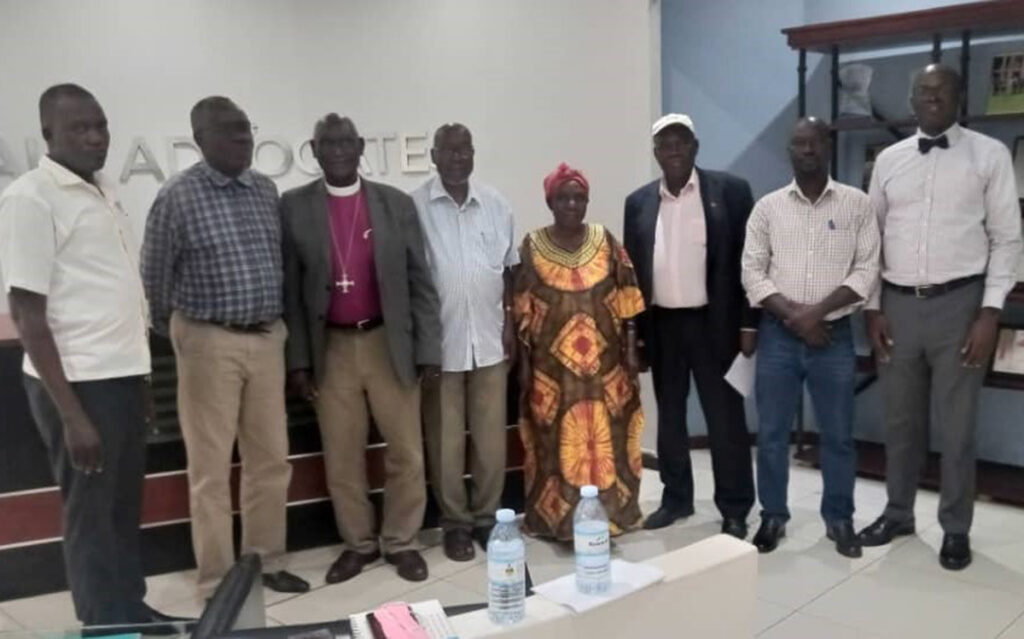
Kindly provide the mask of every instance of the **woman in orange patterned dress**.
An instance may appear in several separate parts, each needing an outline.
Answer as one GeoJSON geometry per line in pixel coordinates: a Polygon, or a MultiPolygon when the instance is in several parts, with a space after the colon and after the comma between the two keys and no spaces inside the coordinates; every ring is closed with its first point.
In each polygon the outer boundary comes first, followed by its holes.
{"type": "Polygon", "coordinates": [[[524,468],[526,493],[525,530],[531,534],[563,540],[573,539],[572,518],[582,485],[595,484],[609,517],[613,536],[637,526],[642,517],[638,502],[641,471],[641,439],[644,422],[639,396],[637,344],[633,319],[644,307],[631,262],[619,242],[602,226],[584,224],[590,185],[581,173],[563,164],[544,180],[546,201],[554,216],[554,224],[530,233],[524,240],[514,288],[514,315],[520,346],[521,415],[519,428],[525,451],[524,468]]]}

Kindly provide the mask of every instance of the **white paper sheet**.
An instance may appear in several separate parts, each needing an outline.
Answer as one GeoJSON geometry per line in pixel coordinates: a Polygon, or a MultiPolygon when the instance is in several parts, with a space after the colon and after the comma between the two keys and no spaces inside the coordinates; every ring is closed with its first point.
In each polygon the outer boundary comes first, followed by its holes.
{"type": "Polygon", "coordinates": [[[999,334],[999,339],[992,367],[993,372],[1011,373],[1019,375],[1024,374],[1024,331],[1007,329],[1002,329],[999,334]]]}
{"type": "MultiPolygon", "coordinates": [[[[415,617],[431,639],[458,639],[458,636],[452,626],[439,600],[428,600],[409,604],[415,617]]],[[[373,635],[368,622],[367,617],[370,611],[365,611],[349,616],[353,639],[372,639],[373,635]]]]}
{"type": "Polygon", "coordinates": [[[736,358],[723,378],[744,397],[748,398],[753,394],[755,385],[756,358],[756,354],[748,358],[741,353],[736,358]]]}
{"type": "Polygon", "coordinates": [[[576,587],[575,574],[570,574],[534,587],[534,592],[551,601],[569,607],[577,613],[581,613],[629,594],[658,582],[664,578],[664,572],[659,568],[641,563],[634,563],[614,558],[611,562],[611,586],[607,593],[600,595],[588,595],[579,592],[576,587]]]}

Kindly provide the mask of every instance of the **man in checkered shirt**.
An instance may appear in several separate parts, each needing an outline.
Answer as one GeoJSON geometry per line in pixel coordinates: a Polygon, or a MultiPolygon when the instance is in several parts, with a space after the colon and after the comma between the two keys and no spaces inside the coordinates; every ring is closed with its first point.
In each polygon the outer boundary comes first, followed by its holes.
{"type": "Polygon", "coordinates": [[[856,456],[852,434],[852,423],[856,361],[850,316],[871,294],[878,278],[880,241],[878,226],[867,196],[860,190],[832,181],[828,174],[831,145],[828,125],[816,118],[805,118],[796,124],[788,145],[795,181],[758,201],[749,217],[742,261],[742,280],[751,304],[765,307],[760,326],[756,371],[756,396],[758,415],[757,489],[762,507],[762,523],[752,543],[762,552],[773,551],[784,534],[789,512],[786,502],[789,458],[789,436],[806,382],[812,399],[821,439],[821,464],[824,486],[821,506],[827,537],[835,542],[838,553],[850,557],[860,557],[862,550],[852,525],[856,456]]]}
{"type": "Polygon", "coordinates": [[[167,182],[159,192],[148,217],[142,256],[142,271],[155,331],[169,336],[177,359],[179,419],[187,453],[193,542],[201,594],[208,598],[234,563],[230,482],[232,449],[236,440],[242,461],[240,497],[242,552],[260,554],[267,572],[262,579],[267,587],[282,592],[305,592],[309,583],[282,569],[281,560],[285,550],[287,489],[290,479],[284,391],[285,383],[284,347],[287,331],[283,322],[283,274],[277,188],[270,179],[251,170],[253,131],[246,114],[227,98],[211,97],[199,101],[191,111],[192,132],[204,159],[167,182]]]}

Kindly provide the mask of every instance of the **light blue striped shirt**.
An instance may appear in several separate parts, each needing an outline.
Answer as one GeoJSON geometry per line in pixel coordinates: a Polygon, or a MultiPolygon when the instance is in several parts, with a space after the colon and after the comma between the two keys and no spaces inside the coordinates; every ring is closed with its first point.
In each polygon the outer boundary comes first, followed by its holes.
{"type": "Polygon", "coordinates": [[[504,360],[502,333],[505,313],[503,307],[504,269],[518,263],[513,215],[507,201],[493,188],[471,179],[466,202],[460,208],[444,188],[439,177],[435,176],[410,193],[417,208],[426,242],[427,258],[441,302],[442,344],[442,369],[447,372],[461,372],[497,364],[504,360]]]}

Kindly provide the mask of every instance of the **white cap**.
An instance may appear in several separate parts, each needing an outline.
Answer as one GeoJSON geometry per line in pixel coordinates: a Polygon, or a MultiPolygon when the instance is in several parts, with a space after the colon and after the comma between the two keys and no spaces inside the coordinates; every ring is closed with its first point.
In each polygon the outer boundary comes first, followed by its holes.
{"type": "Polygon", "coordinates": [[[696,134],[694,124],[692,120],[688,115],[675,113],[671,113],[663,116],[656,121],[652,126],[652,137],[657,135],[661,131],[667,127],[675,125],[681,125],[689,129],[694,135],[696,134]]]}
{"type": "Polygon", "coordinates": [[[515,511],[511,509],[499,509],[496,513],[496,521],[499,523],[510,523],[515,521],[516,515],[515,511]]]}
{"type": "Polygon", "coordinates": [[[581,487],[580,493],[583,498],[593,498],[598,496],[598,490],[597,486],[591,485],[586,485],[581,487]]]}

